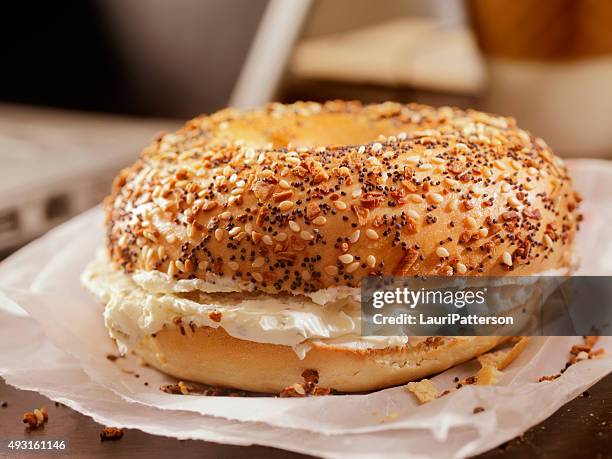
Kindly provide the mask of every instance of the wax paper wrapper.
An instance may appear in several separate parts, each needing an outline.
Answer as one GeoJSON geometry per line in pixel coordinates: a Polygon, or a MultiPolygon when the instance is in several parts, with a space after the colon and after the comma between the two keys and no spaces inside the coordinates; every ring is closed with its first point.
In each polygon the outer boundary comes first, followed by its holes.
{"type": "MultiPolygon", "coordinates": [[[[140,366],[132,355],[112,363],[105,356],[117,353],[103,326],[102,307],[79,283],[79,275],[103,241],[102,212],[99,207],[82,215],[33,242],[0,265],[0,304],[14,311],[23,308],[32,318],[4,314],[0,323],[0,371],[9,384],[37,391],[71,406],[103,423],[141,429],[156,434],[237,444],[263,444],[326,457],[378,457],[383,454],[394,457],[463,457],[484,451],[512,438],[545,418],[612,370],[612,358],[583,361],[572,366],[557,380],[538,383],[540,376],[556,374],[564,367],[570,347],[582,339],[574,337],[533,337],[526,350],[506,370],[498,386],[466,386],[451,394],[420,406],[402,386],[367,394],[301,398],[245,397],[212,397],[167,394],[159,390],[160,385],[176,381],[150,368],[140,366]],[[474,415],[475,407],[481,407],[485,410],[474,415]]],[[[571,163],[577,187],[583,194],[585,220],[580,236],[578,251],[584,259],[581,274],[609,275],[612,271],[612,244],[606,227],[612,215],[609,199],[612,195],[612,166],[606,162],[582,160],[571,163]]],[[[431,378],[440,390],[454,387],[453,378],[473,375],[480,366],[474,362],[468,362],[431,378]]],[[[597,345],[609,351],[612,347],[612,337],[602,337],[597,345]]]]}

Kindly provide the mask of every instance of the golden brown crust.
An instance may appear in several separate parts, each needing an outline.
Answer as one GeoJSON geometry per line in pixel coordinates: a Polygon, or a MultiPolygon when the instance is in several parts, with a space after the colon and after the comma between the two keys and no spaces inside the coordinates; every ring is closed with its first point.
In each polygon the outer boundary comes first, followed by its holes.
{"type": "Polygon", "coordinates": [[[272,104],[261,110],[242,112],[230,109],[192,120],[176,133],[164,135],[143,151],[138,163],[121,172],[106,203],[108,248],[113,261],[128,272],[138,269],[164,271],[177,278],[210,278],[210,274],[244,282],[250,288],[271,292],[287,291],[298,293],[338,286],[359,287],[361,276],[386,274],[407,275],[528,275],[569,266],[578,219],[576,197],[565,167],[543,142],[517,127],[514,120],[473,111],[391,103],[365,106],[352,102],[330,102],[323,105],[308,103],[289,105],[272,104]]]}
{"type": "Polygon", "coordinates": [[[354,392],[372,390],[401,384],[439,372],[486,352],[504,341],[506,337],[431,337],[417,345],[397,348],[357,350],[328,346],[316,346],[308,352],[304,359],[300,360],[291,347],[240,340],[229,335],[221,328],[214,329],[209,327],[185,328],[184,334],[175,327],[166,327],[154,335],[143,338],[135,349],[147,363],[170,375],[183,379],[212,385],[266,393],[279,393],[288,386],[302,382],[302,373],[309,369],[318,371],[320,386],[344,392],[354,392]]]}

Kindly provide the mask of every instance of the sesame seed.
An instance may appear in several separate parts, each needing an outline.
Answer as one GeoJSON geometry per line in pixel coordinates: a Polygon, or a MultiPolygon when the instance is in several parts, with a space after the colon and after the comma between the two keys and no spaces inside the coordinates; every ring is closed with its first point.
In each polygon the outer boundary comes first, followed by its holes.
{"type": "Polygon", "coordinates": [[[494,166],[500,170],[506,170],[506,167],[504,163],[500,160],[495,160],[494,162],[494,166]]]}
{"type": "Polygon", "coordinates": [[[459,262],[459,263],[456,264],[456,269],[459,274],[464,274],[467,272],[467,268],[464,264],[459,262]]]}
{"type": "Polygon", "coordinates": [[[545,246],[550,249],[551,248],[553,247],[553,242],[549,235],[545,234],[543,239],[544,239],[545,246]]]}
{"type": "Polygon", "coordinates": [[[503,193],[506,193],[510,191],[511,189],[511,185],[506,182],[502,182],[502,184],[500,188],[503,193]]]}
{"type": "Polygon", "coordinates": [[[241,231],[232,237],[233,240],[238,242],[244,239],[245,238],[247,233],[243,231],[241,231]]]}
{"type": "Polygon", "coordinates": [[[235,196],[242,195],[240,194],[244,193],[244,188],[236,188],[231,191],[231,195],[235,196]]]}
{"type": "Polygon", "coordinates": [[[295,157],[287,157],[285,161],[293,166],[299,166],[301,163],[300,159],[295,157]]]}
{"type": "Polygon", "coordinates": [[[512,167],[516,170],[519,170],[521,168],[521,164],[520,162],[516,160],[512,160],[511,163],[512,167]]]}
{"type": "Polygon", "coordinates": [[[313,240],[314,238],[314,236],[308,231],[304,230],[300,232],[300,236],[303,240],[308,241],[313,240]]]}
{"type": "Polygon", "coordinates": [[[295,203],[292,201],[291,201],[285,200],[287,201],[282,201],[279,205],[280,210],[284,212],[289,210],[294,207],[295,203]]]}
{"type": "Polygon", "coordinates": [[[351,235],[349,238],[349,242],[353,244],[357,242],[359,240],[361,232],[360,230],[355,230],[351,235]]]}
{"type": "Polygon", "coordinates": [[[254,268],[259,268],[264,266],[265,262],[265,261],[264,257],[258,257],[253,261],[252,266],[254,268]]]}
{"type": "Polygon", "coordinates": [[[168,266],[167,272],[168,276],[173,277],[174,277],[175,273],[175,266],[173,262],[170,262],[168,266]]]}
{"type": "Polygon", "coordinates": [[[230,236],[234,236],[239,233],[243,229],[240,227],[235,227],[228,231],[230,236]]]}
{"type": "Polygon", "coordinates": [[[413,203],[421,203],[422,201],[423,200],[421,196],[417,194],[411,194],[407,196],[408,200],[409,200],[413,203]]]}
{"type": "Polygon", "coordinates": [[[467,216],[464,220],[465,225],[469,228],[474,228],[478,225],[477,224],[476,220],[472,217],[471,216],[467,216]]]}
{"type": "Polygon", "coordinates": [[[358,149],[358,151],[357,149],[358,154],[362,154],[365,153],[366,149],[367,148],[363,145],[361,145],[358,149]]]}
{"type": "Polygon", "coordinates": [[[508,266],[512,266],[513,263],[511,254],[509,252],[505,251],[503,254],[502,259],[504,264],[505,264],[508,266]]]}
{"type": "Polygon", "coordinates": [[[450,254],[446,248],[442,247],[438,247],[436,250],[436,255],[441,258],[445,258],[449,256],[450,254]]]}
{"type": "Polygon", "coordinates": [[[179,260],[177,260],[173,263],[175,263],[177,269],[181,272],[185,272],[185,268],[184,263],[179,260]]]}
{"type": "Polygon", "coordinates": [[[351,195],[355,198],[360,197],[362,195],[362,191],[359,187],[359,189],[354,189],[351,195]]]}
{"type": "Polygon", "coordinates": [[[234,261],[229,261],[228,264],[229,268],[233,271],[237,271],[239,269],[239,265],[238,263],[234,261]]]}
{"type": "Polygon", "coordinates": [[[291,188],[291,185],[285,180],[283,179],[279,181],[279,185],[281,188],[286,190],[291,188]]]}
{"type": "Polygon", "coordinates": [[[292,220],[291,219],[288,223],[290,228],[293,232],[300,232],[301,229],[299,224],[296,222],[292,220]]]}
{"type": "Polygon", "coordinates": [[[184,264],[186,273],[187,272],[191,272],[194,270],[194,266],[193,262],[189,259],[187,259],[184,264]]]}
{"type": "Polygon", "coordinates": [[[152,231],[145,230],[143,233],[143,237],[144,235],[145,237],[153,242],[156,242],[157,240],[157,239],[154,233],[150,232],[152,231]]]}
{"type": "Polygon", "coordinates": [[[217,228],[214,233],[214,236],[217,241],[220,242],[225,238],[226,231],[225,230],[221,228],[217,228]]]}
{"type": "Polygon", "coordinates": [[[332,276],[334,276],[338,274],[338,269],[337,267],[333,265],[329,265],[324,268],[324,272],[329,275],[332,276]]]}
{"type": "Polygon", "coordinates": [[[438,204],[442,202],[444,199],[442,195],[438,193],[430,193],[429,196],[429,200],[434,203],[438,204]]]}
{"type": "Polygon", "coordinates": [[[371,268],[375,268],[374,267],[376,264],[376,257],[372,255],[369,255],[366,260],[367,265],[371,268]]]}
{"type": "Polygon", "coordinates": [[[350,264],[346,267],[346,271],[347,273],[351,273],[358,269],[360,265],[360,262],[356,261],[350,264]]]}
{"type": "Polygon", "coordinates": [[[251,238],[254,244],[258,244],[259,242],[262,238],[262,234],[256,231],[252,231],[251,234],[251,238]]]}
{"type": "Polygon", "coordinates": [[[381,143],[377,142],[372,145],[372,151],[376,153],[377,152],[381,150],[383,146],[382,145],[381,143]]]}
{"type": "Polygon", "coordinates": [[[515,208],[520,206],[521,204],[521,202],[514,196],[510,196],[508,199],[508,204],[513,207],[515,208]]]}
{"type": "Polygon", "coordinates": [[[488,234],[488,228],[484,227],[482,228],[480,228],[479,233],[480,237],[486,237],[488,234]]]}
{"type": "Polygon", "coordinates": [[[347,253],[347,254],[340,255],[338,258],[340,262],[345,263],[343,264],[348,264],[352,262],[353,262],[354,258],[353,255],[347,253]]]}
{"type": "Polygon", "coordinates": [[[326,217],[322,216],[318,216],[311,222],[314,224],[320,226],[324,225],[327,221],[326,217]]]}
{"type": "Polygon", "coordinates": [[[252,272],[251,274],[254,280],[258,282],[262,282],[263,280],[263,276],[261,273],[257,272],[252,272]]]}
{"type": "Polygon", "coordinates": [[[420,214],[414,210],[413,209],[409,209],[407,212],[407,215],[411,218],[416,220],[420,218],[420,214]]]}
{"type": "Polygon", "coordinates": [[[534,167],[529,167],[527,172],[528,172],[529,175],[534,176],[538,174],[538,169],[537,169],[534,167]]]}
{"type": "Polygon", "coordinates": [[[411,163],[415,164],[419,162],[420,161],[420,157],[418,156],[409,156],[411,157],[407,157],[405,161],[409,163],[411,163]]]}
{"type": "Polygon", "coordinates": [[[371,229],[367,229],[366,231],[366,235],[369,239],[373,240],[377,240],[379,239],[379,235],[378,234],[375,230],[371,229]]]}
{"type": "Polygon", "coordinates": [[[532,181],[530,182],[525,182],[524,185],[525,189],[529,191],[535,189],[536,185],[536,183],[532,181]]]}
{"type": "Polygon", "coordinates": [[[269,246],[272,246],[274,243],[271,237],[271,236],[266,234],[266,235],[263,236],[262,239],[261,239],[263,243],[269,246]]]}
{"type": "Polygon", "coordinates": [[[446,177],[444,181],[445,183],[446,184],[451,187],[455,187],[459,185],[459,181],[446,177]]]}
{"type": "Polygon", "coordinates": [[[348,206],[347,205],[344,201],[338,200],[337,200],[333,202],[335,207],[339,210],[343,210],[347,209],[348,206]]]}
{"type": "Polygon", "coordinates": [[[467,153],[469,150],[468,146],[466,144],[462,143],[456,143],[455,146],[456,151],[460,152],[461,153],[467,153]]]}
{"type": "Polygon", "coordinates": [[[287,233],[283,232],[279,232],[274,238],[276,241],[280,242],[284,242],[288,237],[287,233]]]}

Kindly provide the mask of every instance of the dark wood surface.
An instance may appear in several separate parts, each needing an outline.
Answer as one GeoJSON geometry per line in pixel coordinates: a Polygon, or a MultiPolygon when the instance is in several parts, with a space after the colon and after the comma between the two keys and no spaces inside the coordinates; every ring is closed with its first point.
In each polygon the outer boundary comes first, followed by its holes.
{"type": "MultiPolygon", "coordinates": [[[[169,457],[232,458],[301,458],[306,456],[260,446],[244,447],[224,445],[200,441],[184,441],[150,435],[137,430],[126,429],[121,440],[100,442],[100,432],[103,427],[87,417],[67,407],[55,404],[43,396],[34,392],[18,390],[6,384],[0,378],[0,404],[5,401],[8,405],[0,408],[0,439],[67,439],[71,456],[96,458],[109,456],[122,457],[165,458],[169,457]],[[42,429],[28,432],[21,420],[23,413],[43,406],[48,409],[49,419],[42,429]]],[[[603,459],[612,458],[612,375],[609,375],[586,393],[564,406],[547,420],[527,431],[524,435],[478,457],[482,459],[503,458],[507,459],[522,458],[594,458],[603,459]]],[[[31,457],[46,457],[40,454],[32,454],[31,457]]],[[[22,457],[15,455],[7,457],[22,457]]]]}

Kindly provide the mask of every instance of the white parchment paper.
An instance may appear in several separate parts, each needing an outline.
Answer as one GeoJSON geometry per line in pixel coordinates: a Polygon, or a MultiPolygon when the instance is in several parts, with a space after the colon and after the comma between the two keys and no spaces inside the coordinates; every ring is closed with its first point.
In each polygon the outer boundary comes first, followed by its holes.
{"type": "MultiPolygon", "coordinates": [[[[573,366],[554,382],[536,383],[540,376],[558,373],[567,359],[570,346],[581,339],[569,337],[533,338],[526,351],[505,371],[500,386],[469,386],[426,405],[417,406],[412,396],[399,387],[369,394],[296,399],[212,397],[172,395],[160,392],[159,385],[174,381],[151,368],[140,367],[133,357],[111,362],[105,356],[116,351],[103,326],[102,306],[79,285],[79,275],[103,240],[101,209],[94,209],[61,226],[18,252],[0,265],[0,304],[15,310],[17,305],[27,311],[31,318],[2,314],[0,321],[0,372],[11,385],[38,391],[95,418],[102,423],[137,428],[157,434],[238,444],[264,444],[327,457],[358,456],[462,457],[484,451],[512,438],[545,418],[612,370],[612,358],[584,361],[573,366]],[[472,414],[475,406],[485,407],[484,413],[472,414]]],[[[607,275],[612,274],[612,243],[607,225],[612,217],[612,167],[608,162],[583,160],[572,163],[577,188],[583,192],[585,221],[579,242],[584,260],[581,273],[607,275]]],[[[471,362],[437,375],[433,380],[441,390],[453,387],[452,378],[473,375],[479,366],[471,362]]],[[[601,338],[599,345],[611,351],[612,338],[601,338]]]]}

